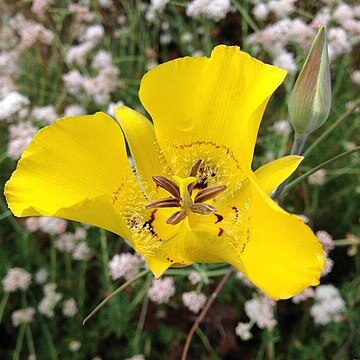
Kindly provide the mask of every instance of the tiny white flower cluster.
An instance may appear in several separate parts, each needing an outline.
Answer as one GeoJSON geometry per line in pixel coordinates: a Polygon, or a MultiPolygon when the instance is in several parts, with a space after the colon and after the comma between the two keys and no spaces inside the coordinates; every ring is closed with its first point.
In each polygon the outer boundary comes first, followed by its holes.
{"type": "Polygon", "coordinates": [[[325,183],[326,179],[326,170],[324,169],[320,169],[308,177],[308,180],[309,184],[314,185],[322,185],[325,183]]]}
{"type": "Polygon", "coordinates": [[[45,283],[48,278],[48,272],[45,268],[41,268],[35,273],[34,280],[35,278],[35,283],[40,284],[41,284],[45,283]]]}
{"type": "MultiPolygon", "coordinates": [[[[0,120],[6,120],[8,121],[16,114],[21,118],[25,117],[28,112],[28,107],[30,104],[29,98],[15,91],[10,91],[12,92],[5,93],[3,97],[1,98],[0,103],[0,120]]],[[[1,58],[0,63],[1,65],[1,58]]]]}
{"type": "Polygon", "coordinates": [[[145,360],[145,359],[144,355],[140,354],[137,354],[133,356],[130,358],[125,359],[127,360],[145,360]]]}
{"type": "Polygon", "coordinates": [[[227,14],[231,11],[231,4],[230,0],[193,0],[187,5],[186,14],[190,17],[195,17],[204,16],[211,19],[216,20],[214,21],[219,21],[225,18],[227,14]]]}
{"type": "MultiPolygon", "coordinates": [[[[86,95],[91,96],[96,103],[102,105],[106,104],[110,102],[110,93],[114,91],[118,86],[120,84],[118,80],[119,70],[117,67],[112,64],[112,58],[110,53],[103,50],[99,50],[94,57],[91,64],[92,69],[97,72],[97,75],[93,77],[82,75],[79,70],[73,70],[61,76],[63,80],[66,88],[69,93],[75,96],[83,97],[86,95]]],[[[73,59],[68,57],[68,62],[79,61],[84,65],[87,59],[86,55],[93,49],[93,45],[88,48],[81,49],[83,52],[80,58],[77,54],[73,59]]],[[[86,47],[84,46],[88,43],[84,45],[77,45],[86,47]]],[[[76,48],[77,51],[80,50],[76,48]]]]}
{"type": "Polygon", "coordinates": [[[47,317],[52,318],[54,317],[54,310],[57,304],[62,298],[62,294],[57,292],[56,291],[56,284],[52,283],[51,283],[44,285],[44,296],[42,300],[40,302],[38,306],[38,310],[39,312],[47,317]]]}
{"type": "Polygon", "coordinates": [[[11,315],[11,320],[14,327],[17,327],[22,324],[27,323],[32,323],[35,312],[35,309],[32,307],[26,307],[28,308],[21,309],[14,311],[11,315]]]}
{"type": "Polygon", "coordinates": [[[297,67],[294,54],[288,50],[288,45],[295,43],[303,48],[306,53],[309,50],[312,40],[319,25],[323,25],[328,26],[328,47],[330,60],[335,60],[343,55],[351,52],[360,42],[360,19],[357,6],[350,6],[342,1],[338,1],[332,6],[323,6],[314,17],[311,23],[308,24],[298,17],[290,17],[296,9],[295,0],[265,0],[263,1],[256,1],[253,10],[254,17],[259,21],[270,20],[269,24],[261,30],[253,33],[247,39],[249,45],[253,45],[253,51],[258,51],[262,48],[269,52],[273,59],[274,64],[288,70],[292,75],[297,71],[297,67]],[[275,17],[270,18],[270,13],[274,14],[275,17]],[[275,22],[270,21],[275,18],[275,22]]]}
{"type": "Polygon", "coordinates": [[[260,297],[256,295],[250,300],[246,301],[245,306],[245,311],[246,315],[250,318],[251,322],[256,323],[259,328],[271,330],[278,323],[274,317],[274,308],[276,305],[275,301],[266,296],[260,297]]]}
{"type": "Polygon", "coordinates": [[[110,261],[109,264],[110,275],[113,280],[117,280],[121,278],[128,280],[136,276],[139,272],[139,264],[143,263],[143,258],[137,254],[125,253],[115,255],[110,261]]]}
{"type": "Polygon", "coordinates": [[[239,322],[235,329],[235,331],[236,335],[240,337],[243,341],[246,341],[252,338],[253,337],[251,331],[252,325],[251,323],[247,323],[239,322]]]}
{"type": "Polygon", "coordinates": [[[145,17],[147,21],[152,22],[156,19],[156,15],[164,11],[165,7],[170,0],[151,0],[146,12],[145,17]]]}
{"type": "Polygon", "coordinates": [[[323,270],[321,274],[322,278],[323,277],[327,275],[332,271],[334,263],[332,259],[329,256],[329,252],[335,248],[335,244],[333,240],[332,236],[325,231],[319,231],[317,232],[316,233],[316,237],[317,235],[319,241],[322,243],[326,258],[326,262],[323,270]]]}
{"type": "Polygon", "coordinates": [[[201,310],[206,302],[206,296],[202,293],[198,293],[195,291],[189,291],[191,292],[186,292],[182,294],[182,300],[184,304],[188,309],[196,314],[201,310]]]}
{"type": "Polygon", "coordinates": [[[344,301],[340,294],[339,290],[332,285],[319,285],[315,290],[315,304],[311,307],[310,312],[314,320],[315,324],[325,325],[334,322],[340,322],[343,318],[343,314],[346,310],[346,306],[344,301]]]}
{"type": "Polygon", "coordinates": [[[78,311],[77,306],[75,299],[71,298],[69,299],[68,299],[63,302],[62,311],[63,315],[66,317],[70,318],[76,315],[77,311],[78,311]]]}
{"type": "Polygon", "coordinates": [[[188,277],[189,280],[192,285],[194,285],[198,284],[201,280],[201,276],[199,272],[193,270],[189,272],[188,277]]]}
{"type": "Polygon", "coordinates": [[[175,290],[174,281],[172,277],[166,277],[158,279],[154,279],[151,287],[149,288],[148,295],[151,301],[155,302],[159,304],[168,303],[171,297],[175,294],[175,290]]]}
{"type": "Polygon", "coordinates": [[[33,108],[31,112],[31,117],[32,117],[34,121],[39,121],[43,125],[48,125],[55,121],[55,120],[59,118],[59,117],[55,110],[54,106],[50,105],[46,105],[48,106],[37,107],[33,107],[33,108]]]}
{"type": "Polygon", "coordinates": [[[13,267],[15,268],[10,268],[5,276],[2,280],[2,284],[5,292],[8,293],[16,292],[18,290],[26,291],[28,288],[31,282],[31,274],[27,271],[23,269],[18,267],[13,267]]]}
{"type": "Polygon", "coordinates": [[[292,128],[289,121],[285,120],[278,120],[273,124],[273,128],[276,133],[280,135],[288,135],[291,133],[292,129],[292,128]]]}
{"type": "Polygon", "coordinates": [[[47,234],[52,235],[58,235],[62,234],[66,231],[67,225],[67,221],[63,219],[54,217],[30,217],[25,219],[25,225],[28,230],[32,232],[35,232],[39,230],[47,234]]]}
{"type": "Polygon", "coordinates": [[[76,340],[72,340],[72,342],[71,340],[68,347],[70,351],[74,352],[78,352],[80,350],[81,346],[81,342],[80,342],[76,340]]]}
{"type": "Polygon", "coordinates": [[[85,240],[87,235],[86,230],[81,227],[77,227],[74,233],[67,232],[60,235],[55,241],[55,246],[59,251],[71,254],[73,259],[78,260],[88,260],[91,255],[91,250],[85,240]]]}
{"type": "Polygon", "coordinates": [[[31,141],[33,136],[34,136],[38,129],[29,122],[23,122],[18,124],[9,126],[9,141],[7,149],[7,156],[12,159],[15,160],[19,159],[23,152],[31,141]]]}
{"type": "Polygon", "coordinates": [[[293,303],[298,304],[302,302],[308,300],[306,299],[313,298],[315,294],[315,293],[314,289],[311,287],[307,287],[309,288],[305,288],[301,293],[299,293],[293,297],[291,299],[293,303]]]}

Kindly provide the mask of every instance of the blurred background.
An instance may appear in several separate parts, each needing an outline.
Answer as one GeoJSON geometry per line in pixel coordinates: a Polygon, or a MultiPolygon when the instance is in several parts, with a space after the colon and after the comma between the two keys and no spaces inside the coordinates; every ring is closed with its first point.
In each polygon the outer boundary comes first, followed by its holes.
{"type": "MultiPolygon", "coordinates": [[[[102,110],[113,116],[113,104],[124,104],[144,113],[138,98],[139,82],[144,73],[158,64],[182,56],[208,56],[216,44],[237,45],[263,61],[285,68],[289,75],[273,97],[265,113],[257,144],[253,168],[290,153],[294,134],[288,119],[287,100],[319,25],[327,25],[333,94],[332,110],[325,125],[310,135],[305,151],[314,144],[295,176],[303,174],[325,161],[358,145],[360,136],[360,6],[357,1],[233,0],[163,0],[141,1],[101,0],[97,1],[41,0],[6,1],[0,0],[0,177],[1,189],[16,166],[17,161],[37,130],[63,116],[89,114],[102,110]]],[[[210,295],[228,268],[223,264],[212,265],[198,264],[188,268],[168,270],[164,277],[156,281],[149,275],[129,287],[108,304],[83,327],[82,320],[102,300],[120,285],[140,272],[145,266],[142,258],[134,253],[122,239],[103,230],[54,218],[14,218],[1,195],[0,202],[0,359],[179,359],[189,330],[210,295]]],[[[284,194],[282,206],[301,217],[315,232],[328,255],[320,287],[307,289],[292,299],[275,303],[244,279],[241,273],[232,275],[192,340],[188,359],[354,359],[360,357],[360,255],[358,251],[360,231],[359,217],[360,201],[360,155],[356,151],[325,166],[301,181],[284,194]]]]}

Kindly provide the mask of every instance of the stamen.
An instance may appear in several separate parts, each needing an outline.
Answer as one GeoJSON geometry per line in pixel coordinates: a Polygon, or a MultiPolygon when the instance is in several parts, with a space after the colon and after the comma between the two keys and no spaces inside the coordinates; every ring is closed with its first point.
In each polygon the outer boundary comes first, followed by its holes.
{"type": "MultiPolygon", "coordinates": [[[[203,160],[199,159],[195,161],[191,167],[190,171],[189,172],[188,177],[196,177],[197,174],[199,170],[203,160]]],[[[192,193],[192,192],[196,184],[197,183],[193,183],[188,185],[188,191],[191,197],[192,193]]]]}
{"type": "Polygon", "coordinates": [[[195,197],[194,202],[197,203],[201,203],[208,200],[212,199],[222,192],[227,188],[226,185],[220,184],[218,185],[213,185],[199,191],[195,197]]]}
{"type": "Polygon", "coordinates": [[[146,209],[157,208],[180,207],[180,202],[178,199],[172,198],[163,198],[165,199],[156,200],[148,203],[145,207],[146,209]]]}
{"type": "Polygon", "coordinates": [[[204,215],[207,215],[215,212],[218,210],[213,206],[208,204],[202,203],[197,203],[192,205],[191,205],[190,209],[192,212],[204,215]]]}
{"type": "Polygon", "coordinates": [[[166,221],[167,224],[175,225],[177,224],[184,219],[185,219],[186,215],[186,210],[184,209],[181,210],[176,212],[171,215],[166,221]]]}
{"type": "Polygon", "coordinates": [[[202,162],[202,161],[203,160],[199,159],[195,161],[191,167],[191,168],[188,174],[188,177],[196,177],[197,174],[199,169],[202,162]]]}
{"type": "Polygon", "coordinates": [[[173,181],[163,176],[152,176],[153,180],[157,185],[161,187],[167,191],[176,198],[180,199],[180,191],[178,185],[173,181]]]}

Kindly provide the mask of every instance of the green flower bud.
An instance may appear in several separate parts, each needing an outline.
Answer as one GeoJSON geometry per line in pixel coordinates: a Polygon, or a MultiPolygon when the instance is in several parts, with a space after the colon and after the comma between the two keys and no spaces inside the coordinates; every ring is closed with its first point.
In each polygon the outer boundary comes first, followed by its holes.
{"type": "Polygon", "coordinates": [[[296,133],[301,134],[309,134],[324,124],[328,117],[330,112],[331,102],[331,87],[330,68],[328,54],[326,35],[326,31],[324,26],[320,26],[317,33],[305,63],[297,79],[289,99],[288,106],[291,123],[296,133]]]}

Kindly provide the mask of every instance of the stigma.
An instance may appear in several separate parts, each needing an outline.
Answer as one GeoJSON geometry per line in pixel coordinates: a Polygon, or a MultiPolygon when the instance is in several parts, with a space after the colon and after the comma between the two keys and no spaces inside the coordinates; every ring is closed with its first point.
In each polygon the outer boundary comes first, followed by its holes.
{"type": "Polygon", "coordinates": [[[190,169],[187,177],[183,178],[174,175],[172,180],[163,176],[152,176],[154,183],[169,193],[170,197],[164,198],[147,203],[145,207],[147,209],[162,208],[177,208],[179,209],[169,216],[166,221],[167,224],[176,225],[186,218],[191,213],[206,215],[211,214],[217,211],[216,207],[206,202],[212,200],[226,189],[226,185],[219,184],[208,186],[205,180],[198,176],[203,161],[199,159],[194,162],[190,169]]]}

